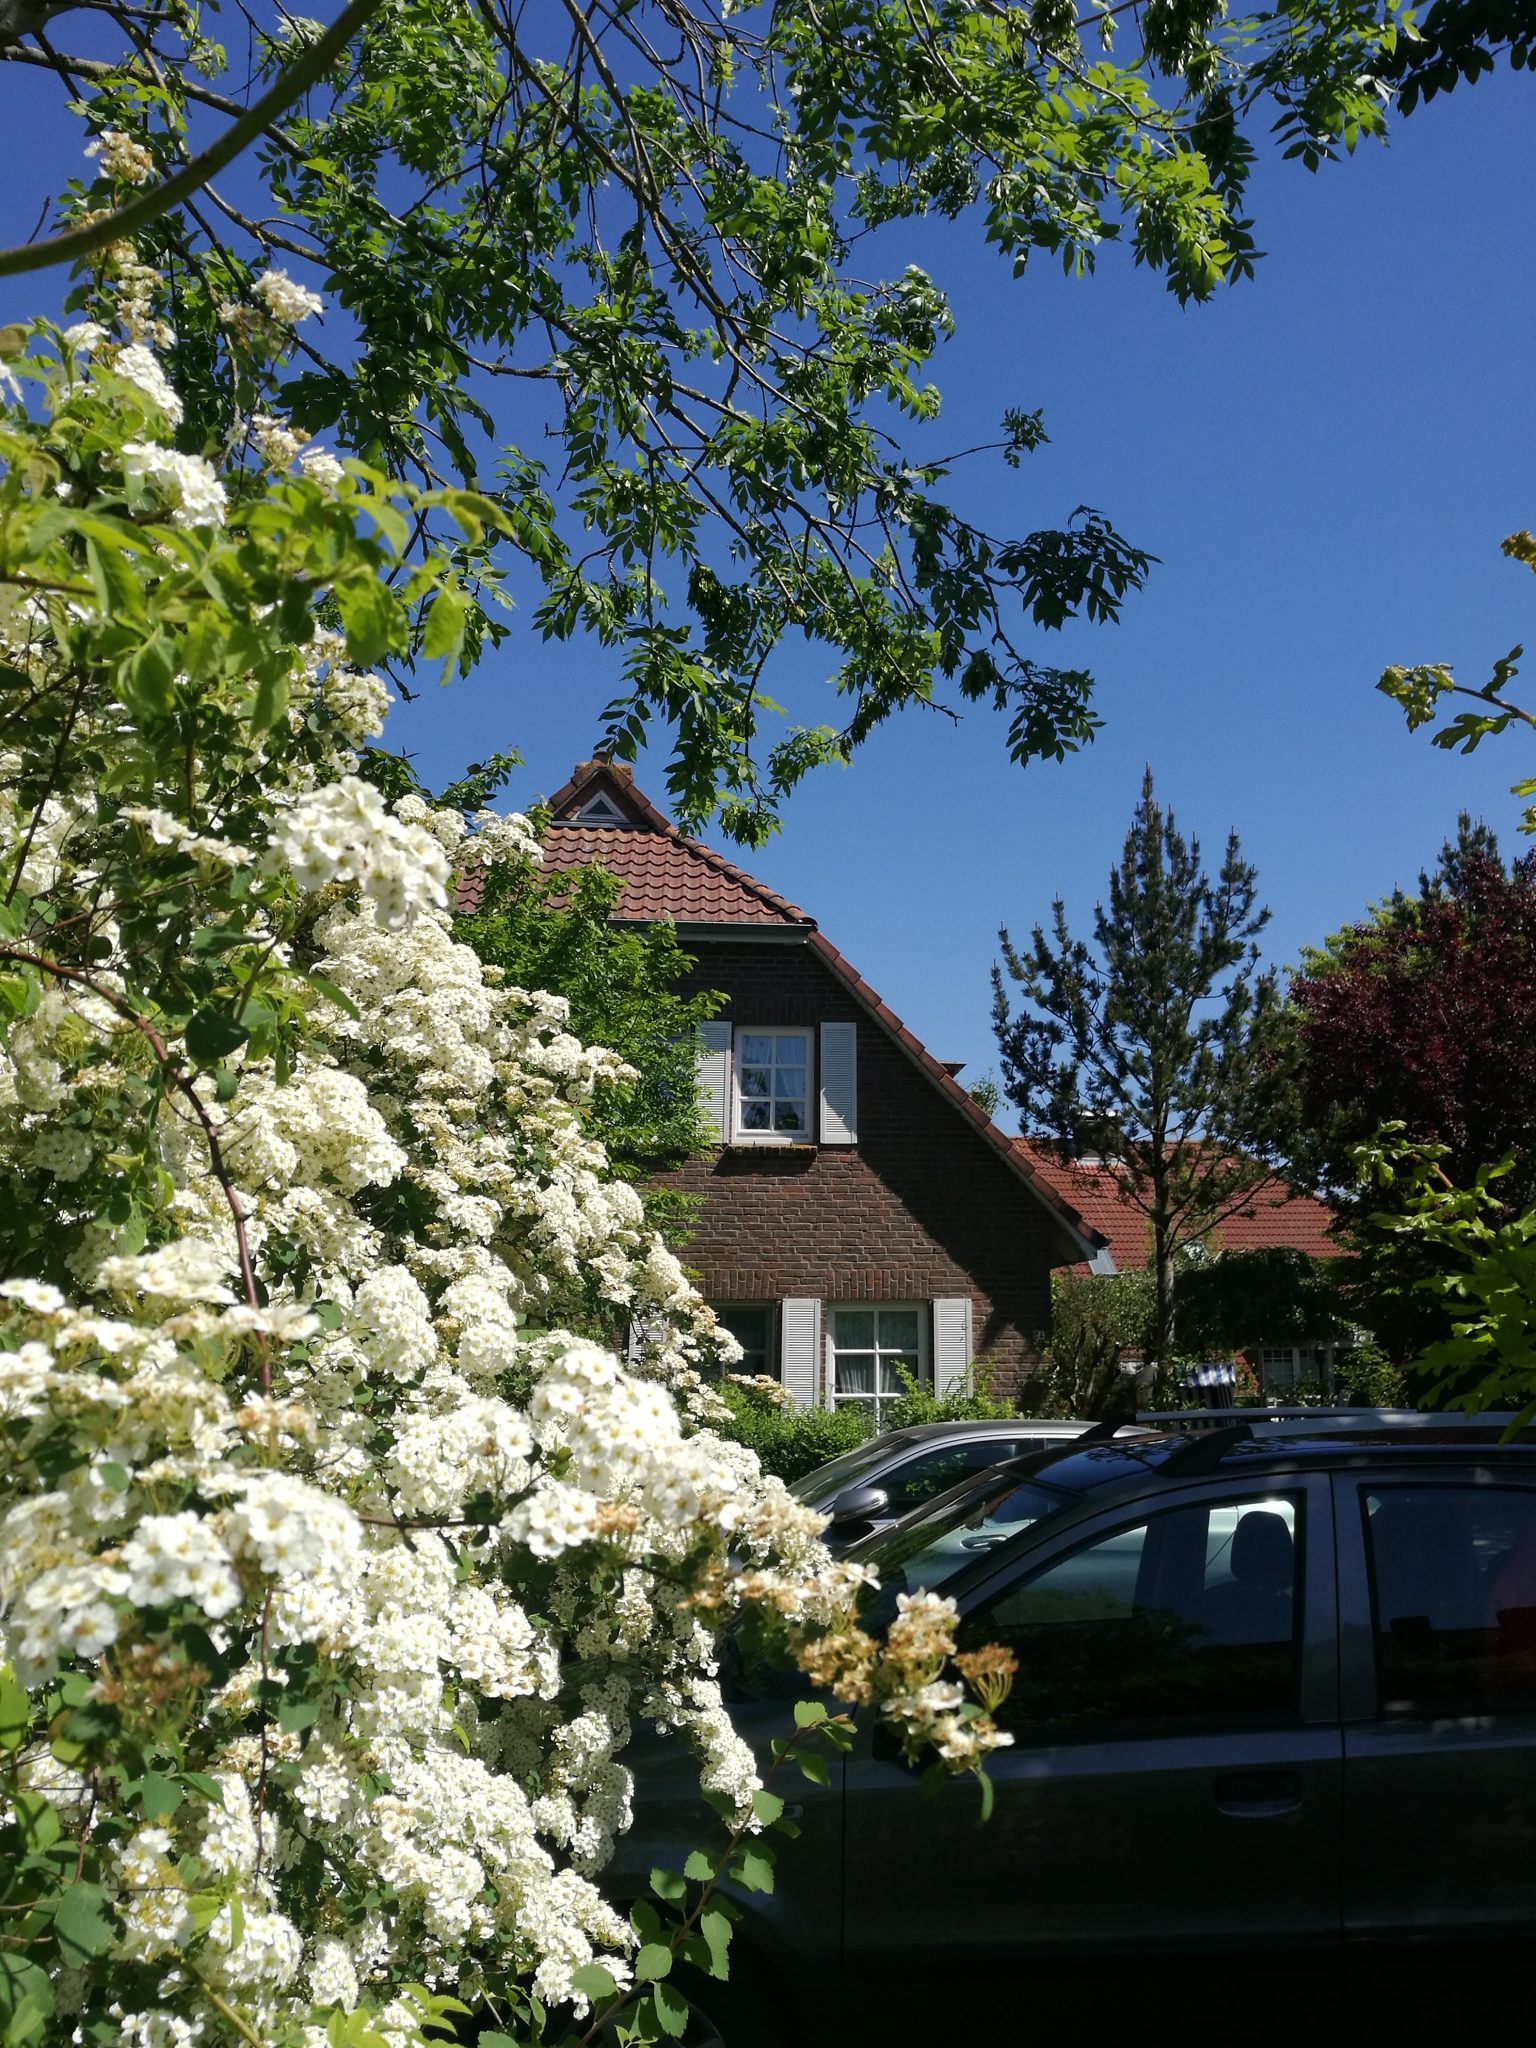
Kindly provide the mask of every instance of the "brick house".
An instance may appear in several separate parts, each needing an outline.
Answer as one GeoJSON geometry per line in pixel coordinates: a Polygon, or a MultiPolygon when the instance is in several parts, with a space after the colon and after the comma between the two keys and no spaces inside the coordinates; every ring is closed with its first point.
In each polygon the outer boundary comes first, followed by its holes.
{"type": "Polygon", "coordinates": [[[1050,1319],[1050,1270],[1097,1256],[1104,1240],[978,1107],[818,929],[814,918],[677,828],[635,787],[629,769],[600,759],[584,763],[553,797],[543,845],[546,866],[560,871],[599,862],[626,885],[613,913],[617,921],[670,921],[696,964],[692,985],[724,993],[725,1008],[704,1030],[699,1077],[717,1143],[662,1180],[704,1198],[685,1255],[708,1299],[745,1347],[745,1370],[774,1374],[803,1403],[863,1402],[878,1427],[903,1367],[942,1390],[962,1383],[973,1357],[986,1362],[999,1389],[1015,1387],[1028,1372],[1050,1319]]]}

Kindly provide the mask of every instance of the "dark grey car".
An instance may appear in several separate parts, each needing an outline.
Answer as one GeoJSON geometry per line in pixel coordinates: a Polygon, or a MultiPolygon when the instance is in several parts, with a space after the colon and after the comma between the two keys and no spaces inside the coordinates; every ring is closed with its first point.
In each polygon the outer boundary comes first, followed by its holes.
{"type": "Polygon", "coordinates": [[[989,1466],[1038,1450],[1062,1448],[1095,1426],[1085,1421],[1016,1417],[931,1423],[886,1432],[819,1466],[791,1485],[796,1497],[829,1517],[825,1540],[835,1555],[893,1524],[989,1466]]]}
{"type": "MultiPolygon", "coordinates": [[[[867,1720],[827,1786],[783,1786],[800,1810],[801,1838],[782,1849],[775,1893],[742,1895],[734,1994],[748,1990],[747,2011],[720,2008],[722,2039],[904,2040],[921,1995],[1003,2004],[1048,1965],[1185,1957],[1200,1965],[1262,1955],[1267,2000],[1302,1981],[1277,1963],[1286,1953],[1333,1959],[1378,1944],[1487,1944],[1536,1935],[1536,1443],[1463,1428],[1266,1438],[1235,1427],[1201,1437],[1143,1436],[1036,1454],[983,1474],[855,1551],[881,1566],[884,1602],[921,1585],[955,1596],[965,1643],[1007,1642],[1022,1667],[1002,1717],[1016,1740],[991,1762],[997,1806],[983,1824],[975,1784],[952,1779],[931,1799],[867,1720]]],[[[680,1862],[707,1832],[688,1760],[656,1743],[638,1753],[637,1827],[616,1874],[680,1862]]],[[[784,1688],[737,1673],[731,1710],[744,1736],[763,1745],[791,1719],[784,1688]]]]}

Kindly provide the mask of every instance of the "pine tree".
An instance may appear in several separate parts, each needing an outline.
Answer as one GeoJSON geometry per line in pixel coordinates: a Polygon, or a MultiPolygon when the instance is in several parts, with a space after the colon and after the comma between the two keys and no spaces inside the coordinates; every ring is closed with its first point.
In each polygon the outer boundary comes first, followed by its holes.
{"type": "Polygon", "coordinates": [[[1174,1346],[1173,1267],[1178,1246],[1211,1230],[1277,1178],[1279,1134],[1284,1130],[1292,1086],[1290,1042],[1275,973],[1260,970],[1257,940],[1270,914],[1256,903],[1256,870],[1242,859],[1235,831],[1214,881],[1205,871],[1198,842],[1179,833],[1172,811],[1156,802],[1149,768],[1118,866],[1111,869],[1108,905],[1095,906],[1092,946],[1070,935],[1061,899],[1056,899],[1050,935],[1038,925],[1022,954],[1000,930],[1004,966],[1023,996],[1017,1013],[1011,1010],[1002,967],[993,966],[994,1018],[1005,1085],[1027,1132],[1044,1132],[1069,1156],[1091,1148],[1114,1163],[1125,1196],[1146,1218],[1155,1294],[1150,1362],[1165,1367],[1174,1346]]]}

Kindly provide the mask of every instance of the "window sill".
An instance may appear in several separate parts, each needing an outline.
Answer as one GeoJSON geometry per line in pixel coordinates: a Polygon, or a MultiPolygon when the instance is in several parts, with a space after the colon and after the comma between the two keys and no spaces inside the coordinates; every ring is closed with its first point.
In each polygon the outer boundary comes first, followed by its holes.
{"type": "Polygon", "coordinates": [[[766,1153],[776,1155],[814,1155],[819,1148],[816,1143],[810,1141],[737,1137],[724,1142],[721,1149],[730,1153],[751,1154],[766,1153]]]}

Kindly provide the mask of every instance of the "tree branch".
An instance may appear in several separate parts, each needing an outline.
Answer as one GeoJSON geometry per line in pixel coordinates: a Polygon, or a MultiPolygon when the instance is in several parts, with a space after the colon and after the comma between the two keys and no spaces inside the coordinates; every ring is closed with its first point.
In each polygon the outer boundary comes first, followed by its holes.
{"type": "Polygon", "coordinates": [[[312,46],[304,51],[273,85],[216,140],[167,179],[90,224],[66,230],[39,243],[21,244],[0,251],[0,276],[22,273],[85,257],[112,243],[132,236],[196,190],[234,158],[281,113],[315,83],[384,0],[352,0],[329,30],[312,46]]]}

